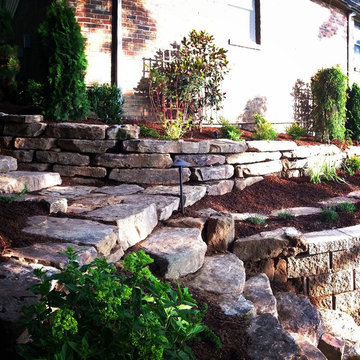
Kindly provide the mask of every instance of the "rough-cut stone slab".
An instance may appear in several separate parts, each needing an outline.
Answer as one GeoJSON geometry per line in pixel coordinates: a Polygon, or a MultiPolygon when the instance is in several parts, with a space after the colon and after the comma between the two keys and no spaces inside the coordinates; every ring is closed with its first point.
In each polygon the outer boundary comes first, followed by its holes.
{"type": "Polygon", "coordinates": [[[336,310],[331,310],[321,309],[320,312],[325,326],[326,332],[337,338],[354,343],[359,343],[360,335],[360,326],[357,325],[354,320],[351,316],[343,312],[336,310]]]}
{"type": "Polygon", "coordinates": [[[295,142],[291,141],[279,141],[259,140],[255,140],[253,141],[247,141],[247,144],[250,150],[254,151],[265,152],[285,151],[289,151],[294,150],[297,148],[297,144],[295,142]]]}
{"type": "Polygon", "coordinates": [[[48,163],[38,163],[33,162],[29,163],[19,163],[18,165],[18,169],[19,171],[36,172],[46,172],[51,170],[52,169],[52,165],[48,163]]]}
{"type": "Polygon", "coordinates": [[[244,175],[251,176],[259,176],[282,172],[283,168],[281,160],[276,160],[272,161],[258,163],[241,165],[238,165],[234,168],[236,169],[235,173],[237,177],[243,177],[244,175]]]}
{"type": "Polygon", "coordinates": [[[185,228],[196,228],[203,232],[205,224],[206,223],[206,219],[201,218],[185,217],[179,217],[181,218],[170,219],[166,221],[166,225],[170,227],[185,228]]]}
{"type": "Polygon", "coordinates": [[[101,154],[96,156],[93,162],[94,165],[102,166],[106,167],[125,168],[170,168],[173,162],[169,154],[115,154],[107,153],[105,154],[101,154]]]}
{"type": "Polygon", "coordinates": [[[345,293],[337,294],[335,296],[336,309],[340,311],[347,312],[357,312],[360,308],[360,289],[355,291],[345,293]]]}
{"type": "Polygon", "coordinates": [[[246,221],[248,218],[253,217],[262,218],[260,219],[267,220],[269,217],[267,215],[256,213],[231,213],[232,218],[233,216],[234,221],[246,221]]]}
{"type": "Polygon", "coordinates": [[[165,154],[170,153],[180,153],[180,142],[178,141],[159,140],[151,139],[140,139],[138,140],[129,140],[123,141],[122,145],[122,149],[126,152],[152,153],[161,153],[165,154]]]}
{"type": "Polygon", "coordinates": [[[72,243],[80,245],[94,246],[100,254],[105,256],[108,255],[115,244],[117,239],[116,230],[114,226],[102,224],[94,221],[78,219],[64,218],[54,218],[43,216],[35,216],[28,219],[28,226],[22,230],[23,232],[37,236],[46,236],[50,238],[56,239],[66,243],[72,243]]]}
{"type": "Polygon", "coordinates": [[[347,195],[348,199],[349,197],[353,197],[359,199],[360,199],[360,191],[354,191],[352,192],[351,192],[347,195]]]}
{"type": "Polygon", "coordinates": [[[248,342],[247,353],[250,359],[257,360],[271,359],[282,360],[306,360],[307,358],[304,354],[291,335],[286,332],[275,317],[269,314],[264,314],[252,319],[246,331],[248,336],[248,342]]]}
{"type": "Polygon", "coordinates": [[[325,162],[329,164],[334,165],[337,167],[340,167],[344,157],[342,153],[339,154],[330,156],[319,156],[302,159],[298,159],[291,161],[290,160],[286,158],[282,160],[284,169],[287,170],[301,169],[312,168],[318,168],[325,162]]]}
{"type": "Polygon", "coordinates": [[[263,180],[264,178],[261,176],[252,176],[254,177],[242,178],[244,179],[236,178],[235,179],[235,187],[236,189],[241,191],[245,189],[247,187],[255,184],[263,180]]]}
{"type": "Polygon", "coordinates": [[[41,150],[50,150],[50,149],[55,147],[56,145],[56,139],[54,138],[21,138],[19,137],[14,140],[14,146],[16,149],[20,149],[41,150]]]}
{"type": "Polygon", "coordinates": [[[287,274],[288,278],[300,278],[305,276],[316,275],[327,273],[330,271],[330,262],[329,253],[323,253],[321,254],[307,256],[289,257],[288,260],[287,274]]]}
{"type": "MultiPolygon", "coordinates": [[[[179,184],[179,170],[174,168],[170,169],[155,169],[151,168],[147,169],[134,169],[114,169],[110,172],[109,179],[114,180],[120,182],[128,183],[147,184],[179,184]]],[[[182,171],[183,178],[183,182],[189,181],[191,171],[187,168],[183,168],[182,171]]]]}
{"type": "MultiPolygon", "coordinates": [[[[193,186],[185,185],[184,187],[183,185],[184,205],[186,207],[192,205],[204,197],[206,193],[206,186],[193,186]]],[[[144,192],[145,194],[156,195],[163,195],[180,196],[180,190],[179,186],[169,186],[160,185],[156,186],[148,187],[144,192]]]]}
{"type": "Polygon", "coordinates": [[[30,286],[34,285],[38,280],[33,273],[34,269],[41,267],[48,275],[54,274],[58,271],[54,268],[35,264],[24,264],[15,260],[9,259],[9,260],[0,264],[0,332],[9,344],[13,342],[14,344],[16,339],[24,330],[24,325],[19,321],[23,314],[21,309],[24,305],[29,306],[37,300],[36,296],[28,290],[30,286]]]}
{"type": "Polygon", "coordinates": [[[196,214],[202,218],[207,218],[211,216],[211,215],[215,215],[219,213],[218,211],[212,208],[205,208],[207,209],[203,209],[196,211],[196,214]]]}
{"type": "Polygon", "coordinates": [[[224,254],[212,256],[207,256],[201,269],[195,274],[191,276],[185,281],[187,285],[197,289],[221,295],[226,294],[241,294],[244,288],[246,276],[244,266],[242,261],[238,259],[235,255],[228,253],[229,254],[224,254]]]}
{"type": "Polygon", "coordinates": [[[304,353],[306,357],[306,359],[317,360],[329,360],[324,355],[318,348],[308,341],[306,337],[299,335],[295,333],[290,332],[290,334],[294,339],[297,344],[301,349],[304,353]]]}
{"type": "Polygon", "coordinates": [[[326,359],[331,360],[342,360],[343,358],[345,343],[344,341],[331,335],[327,333],[324,333],[319,342],[318,347],[322,353],[326,356],[326,359]]]}
{"type": "Polygon", "coordinates": [[[358,201],[358,199],[346,197],[347,196],[339,196],[341,197],[336,197],[328,199],[329,200],[320,201],[319,204],[323,207],[330,207],[335,206],[341,203],[347,202],[348,203],[357,203],[358,201]]]}
{"type": "Polygon", "coordinates": [[[345,270],[334,273],[331,273],[314,276],[309,277],[309,282],[308,280],[309,288],[309,295],[311,296],[318,297],[345,292],[353,290],[353,274],[352,270],[345,270]]]}
{"type": "MultiPolygon", "coordinates": [[[[12,143],[13,137],[9,136],[0,136],[0,148],[10,148],[12,143]]],[[[0,128],[1,130],[1,126],[0,128]]]]}
{"type": "Polygon", "coordinates": [[[226,158],[226,162],[229,164],[245,164],[261,162],[269,161],[274,160],[278,160],[281,158],[281,154],[278,150],[274,152],[244,152],[244,153],[228,155],[226,158]]]}
{"type": "Polygon", "coordinates": [[[332,269],[335,271],[348,268],[351,267],[356,267],[360,266],[360,244],[358,245],[346,250],[336,251],[332,252],[332,269]]]}
{"type": "Polygon", "coordinates": [[[296,228],[283,228],[257,234],[247,237],[235,240],[233,251],[242,261],[256,261],[264,259],[275,258],[281,254],[284,256],[296,255],[298,253],[306,250],[306,244],[302,233],[295,229],[296,228]]]}
{"type": "Polygon", "coordinates": [[[64,253],[68,247],[72,247],[78,256],[77,259],[80,265],[91,263],[98,255],[96,249],[91,246],[81,246],[71,243],[38,243],[22,248],[8,249],[3,256],[14,258],[21,261],[25,261],[25,262],[42,264],[48,266],[52,266],[58,268],[64,268],[68,263],[68,259],[65,255],[59,254],[60,252],[64,253]]]}
{"type": "Polygon", "coordinates": [[[61,179],[59,173],[35,172],[16,171],[9,173],[0,175],[0,193],[18,193],[22,191],[26,184],[27,188],[28,193],[29,192],[41,190],[45,188],[61,184],[61,179]]]}
{"type": "Polygon", "coordinates": [[[324,326],[319,312],[315,306],[311,304],[309,299],[304,296],[299,296],[293,293],[278,293],[276,296],[278,317],[281,324],[285,330],[291,333],[296,333],[299,335],[305,336],[313,345],[317,346],[319,339],[324,332],[324,326]]]}
{"type": "Polygon", "coordinates": [[[106,169],[102,167],[82,166],[78,166],[58,165],[54,165],[52,169],[60,174],[60,175],[65,176],[71,177],[76,176],[81,176],[97,178],[101,178],[106,177],[107,173],[106,169]]]}
{"type": "Polygon", "coordinates": [[[16,171],[17,169],[17,160],[14,158],[9,156],[1,155],[0,156],[0,173],[5,173],[11,171],[16,171]]]}
{"type": "Polygon", "coordinates": [[[106,125],[85,124],[73,123],[52,123],[54,124],[49,124],[46,130],[45,136],[52,138],[75,139],[98,140],[105,139],[105,132],[108,126],[106,125]]]}
{"type": "Polygon", "coordinates": [[[106,130],[106,138],[109,139],[125,140],[130,139],[138,139],[140,131],[140,127],[138,125],[128,124],[118,124],[120,125],[115,125],[109,126],[106,130]]]}
{"type": "Polygon", "coordinates": [[[68,152],[63,152],[43,151],[36,151],[36,160],[43,163],[56,163],[64,165],[83,165],[85,166],[90,164],[90,160],[89,156],[76,153],[68,152]]]}
{"type": "Polygon", "coordinates": [[[249,278],[245,283],[243,294],[245,298],[253,303],[257,311],[257,315],[264,314],[270,314],[276,317],[278,316],[277,309],[277,302],[274,296],[271,288],[269,278],[263,273],[256,276],[249,278]]]}
{"type": "Polygon", "coordinates": [[[46,196],[48,195],[58,197],[64,197],[68,199],[85,196],[98,188],[91,186],[86,186],[78,185],[76,186],[55,186],[51,188],[44,190],[43,190],[38,194],[46,196]]]}
{"type": "Polygon", "coordinates": [[[215,180],[228,179],[232,177],[234,173],[234,167],[231,165],[219,165],[221,166],[207,167],[198,167],[192,168],[192,170],[191,179],[197,181],[208,181],[215,180]]]}
{"type": "Polygon", "coordinates": [[[210,147],[209,152],[212,153],[241,153],[246,151],[247,149],[247,145],[245,141],[236,141],[225,139],[217,139],[215,140],[209,140],[208,143],[210,147]]]}
{"type": "Polygon", "coordinates": [[[15,115],[5,114],[2,116],[0,116],[0,122],[8,123],[25,124],[38,123],[43,121],[43,116],[41,115],[15,115]]]}
{"type": "Polygon", "coordinates": [[[18,162],[23,162],[25,163],[32,162],[34,157],[34,151],[32,150],[7,150],[6,153],[7,154],[12,156],[18,160],[18,162]]]}
{"type": "Polygon", "coordinates": [[[175,279],[195,272],[200,269],[204,262],[207,245],[202,240],[200,230],[192,228],[191,229],[181,228],[163,228],[150,235],[145,241],[141,243],[141,248],[154,258],[156,266],[159,266],[161,275],[168,279],[175,279]]]}
{"type": "Polygon", "coordinates": [[[106,260],[109,262],[113,262],[114,263],[120,260],[124,255],[124,251],[120,245],[118,244],[116,245],[115,245],[110,254],[106,256],[106,260]]]}
{"type": "Polygon", "coordinates": [[[62,212],[65,213],[67,212],[67,200],[66,198],[38,195],[26,194],[15,200],[17,202],[38,202],[45,206],[49,214],[62,212]]]}
{"type": "Polygon", "coordinates": [[[180,151],[178,151],[182,154],[205,154],[209,153],[210,149],[210,144],[206,141],[197,141],[199,142],[191,141],[187,141],[179,140],[180,151]]]}
{"type": "Polygon", "coordinates": [[[353,225],[355,226],[351,226],[337,229],[341,232],[347,235],[352,237],[354,241],[353,246],[358,245],[358,241],[360,240],[360,225],[353,225]]]}
{"type": "Polygon", "coordinates": [[[293,151],[284,153],[282,154],[288,158],[304,158],[315,157],[319,155],[335,155],[341,153],[340,149],[335,145],[331,144],[329,145],[325,144],[327,145],[317,145],[315,146],[313,145],[297,146],[293,151]]]}
{"type": "Polygon", "coordinates": [[[295,208],[290,208],[278,210],[275,210],[271,212],[271,216],[277,217],[279,213],[286,211],[290,211],[292,215],[296,217],[301,216],[305,216],[318,214],[322,212],[322,210],[321,208],[311,207],[293,207],[295,208]]]}
{"type": "Polygon", "coordinates": [[[234,180],[220,180],[218,181],[207,182],[203,184],[207,187],[206,188],[207,195],[218,196],[220,196],[228,193],[231,192],[234,186],[234,180]]]}
{"type": "Polygon", "coordinates": [[[220,296],[220,300],[219,304],[221,309],[226,315],[231,316],[235,316],[239,317],[243,319],[243,321],[247,322],[256,317],[256,309],[253,303],[245,299],[242,295],[234,293],[232,294],[225,294],[220,296]]]}
{"type": "Polygon", "coordinates": [[[3,134],[1,134],[7,136],[28,137],[37,137],[43,134],[47,126],[47,124],[39,122],[37,123],[5,123],[4,125],[3,134]]]}
{"type": "Polygon", "coordinates": [[[68,213],[78,215],[86,213],[94,210],[100,208],[110,205],[122,204],[123,200],[121,196],[116,196],[97,193],[98,194],[91,194],[87,196],[75,199],[71,201],[71,205],[68,208],[68,213]]]}
{"type": "Polygon", "coordinates": [[[190,165],[188,166],[204,166],[223,165],[225,162],[225,156],[221,155],[208,154],[198,155],[188,155],[185,154],[181,155],[177,155],[174,157],[174,161],[181,159],[189,163],[190,165]]]}
{"type": "Polygon", "coordinates": [[[224,252],[228,250],[229,246],[231,245],[234,240],[235,236],[235,225],[234,220],[230,214],[219,214],[217,215],[213,215],[208,219],[207,234],[206,243],[207,241],[208,248],[214,251],[224,252]]]}
{"type": "Polygon", "coordinates": [[[158,218],[155,204],[146,205],[141,203],[136,204],[132,203],[130,204],[126,204],[112,205],[97,209],[86,214],[85,216],[92,219],[117,224],[118,232],[118,242],[124,250],[134,245],[138,242],[145,239],[154,229],[158,222],[158,218]]]}
{"type": "Polygon", "coordinates": [[[114,186],[105,186],[98,188],[93,192],[96,193],[101,193],[105,194],[118,196],[125,195],[130,195],[138,193],[143,191],[145,189],[141,187],[140,186],[132,184],[120,184],[122,185],[114,186]]]}
{"type": "Polygon", "coordinates": [[[354,239],[348,234],[342,231],[336,229],[331,230],[326,230],[314,232],[307,233],[303,234],[303,235],[308,246],[309,254],[311,255],[333,251],[343,250],[351,248],[355,243],[354,239]]]}
{"type": "Polygon", "coordinates": [[[88,140],[66,139],[59,139],[57,142],[58,146],[63,150],[84,153],[98,153],[96,154],[104,153],[111,149],[115,149],[117,144],[117,140],[88,140]]]}

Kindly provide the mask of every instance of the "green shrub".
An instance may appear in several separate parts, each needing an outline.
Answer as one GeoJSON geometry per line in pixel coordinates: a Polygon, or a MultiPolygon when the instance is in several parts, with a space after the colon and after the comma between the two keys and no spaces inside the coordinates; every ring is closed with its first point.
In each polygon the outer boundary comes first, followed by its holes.
{"type": "Polygon", "coordinates": [[[332,139],[344,140],[345,134],[346,106],[346,100],[347,78],[342,72],[339,67],[333,67],[331,68],[323,69],[319,70],[315,76],[311,80],[311,88],[313,97],[314,105],[312,113],[313,122],[313,129],[318,140],[325,141],[332,139]]]}
{"type": "Polygon", "coordinates": [[[337,220],[339,216],[335,210],[331,209],[325,209],[320,213],[320,217],[321,221],[326,222],[333,222],[337,220]]]}
{"type": "Polygon", "coordinates": [[[245,220],[249,223],[255,225],[264,225],[266,222],[266,218],[264,216],[258,215],[254,215],[249,217],[245,220]]]}
{"type": "Polygon", "coordinates": [[[256,124],[256,127],[254,133],[254,138],[258,140],[275,140],[278,134],[276,132],[273,127],[271,123],[267,122],[265,118],[262,115],[258,114],[254,114],[253,116],[255,120],[256,124]]]}
{"type": "Polygon", "coordinates": [[[41,107],[43,107],[44,103],[44,88],[43,84],[39,83],[32,79],[28,79],[26,82],[22,82],[21,86],[22,88],[19,92],[19,101],[23,104],[36,106],[41,107]]]}
{"type": "Polygon", "coordinates": [[[115,85],[105,84],[99,85],[95,83],[92,87],[87,90],[87,95],[90,102],[90,109],[95,112],[99,119],[107,123],[122,123],[123,107],[123,102],[121,90],[115,85]]]}
{"type": "Polygon", "coordinates": [[[145,265],[154,261],[142,251],[128,255],[122,262],[127,275],[118,274],[114,265],[109,263],[104,259],[96,259],[89,265],[79,266],[74,251],[69,247],[66,253],[70,260],[68,266],[57,274],[48,276],[40,270],[35,271],[42,281],[31,288],[39,297],[39,302],[24,309],[27,327],[33,341],[20,347],[20,353],[27,359],[57,359],[61,360],[94,359],[112,360],[119,359],[191,359],[193,355],[188,342],[203,338],[211,339],[220,347],[220,342],[216,335],[201,322],[207,309],[198,310],[196,302],[186,289],[181,289],[179,285],[174,291],[168,283],[160,282],[145,265]],[[57,280],[59,286],[54,289],[51,285],[53,280],[57,280]]]}
{"type": "Polygon", "coordinates": [[[141,124],[140,127],[140,136],[147,137],[161,138],[161,137],[155,129],[146,127],[144,124],[141,124]]]}
{"type": "Polygon", "coordinates": [[[15,46],[14,34],[11,22],[11,16],[8,11],[0,6],[0,100],[4,97],[10,94],[16,87],[16,76],[20,69],[19,61],[17,56],[18,52],[17,46],[15,46]]]}
{"type": "Polygon", "coordinates": [[[322,180],[337,182],[345,182],[345,180],[340,176],[337,173],[338,166],[336,164],[326,160],[322,163],[318,163],[320,162],[313,163],[310,167],[309,165],[306,170],[307,174],[310,178],[310,182],[316,184],[321,183],[322,180]]]}
{"type": "Polygon", "coordinates": [[[59,121],[74,120],[82,118],[88,114],[89,108],[89,103],[86,94],[86,88],[84,80],[87,64],[84,51],[84,39],[80,31],[80,27],[76,20],[73,10],[67,5],[65,0],[52,1],[47,11],[45,21],[39,25],[39,31],[40,39],[42,46],[42,54],[38,54],[47,60],[45,79],[43,79],[44,89],[44,115],[49,119],[53,119],[59,121]]]}
{"type": "Polygon", "coordinates": [[[346,159],[345,162],[344,166],[347,173],[352,176],[353,174],[354,176],[355,172],[360,170],[360,159],[358,156],[354,155],[349,158],[346,159]]]}
{"type": "Polygon", "coordinates": [[[277,218],[280,220],[294,219],[295,217],[294,213],[290,210],[285,210],[283,211],[279,211],[277,214],[277,218]]]}
{"type": "Polygon", "coordinates": [[[179,111],[177,118],[173,119],[164,119],[162,126],[164,131],[165,137],[167,137],[171,139],[178,139],[184,135],[189,128],[191,123],[191,118],[186,119],[183,116],[179,111]]]}
{"type": "Polygon", "coordinates": [[[343,212],[352,213],[356,211],[356,205],[353,203],[347,202],[343,202],[341,203],[340,203],[335,206],[335,210],[341,212],[343,212]]]}
{"type": "Polygon", "coordinates": [[[240,141],[243,133],[241,130],[234,125],[232,124],[227,120],[223,118],[220,118],[221,130],[221,137],[223,138],[230,139],[236,141],[240,141]]]}
{"type": "Polygon", "coordinates": [[[354,83],[351,89],[348,90],[348,95],[346,105],[346,128],[351,134],[352,139],[360,140],[360,88],[358,84],[354,83]]]}
{"type": "Polygon", "coordinates": [[[306,128],[302,127],[297,123],[293,123],[292,125],[286,128],[286,132],[291,138],[296,140],[300,138],[301,137],[306,136],[307,132],[306,128]]]}

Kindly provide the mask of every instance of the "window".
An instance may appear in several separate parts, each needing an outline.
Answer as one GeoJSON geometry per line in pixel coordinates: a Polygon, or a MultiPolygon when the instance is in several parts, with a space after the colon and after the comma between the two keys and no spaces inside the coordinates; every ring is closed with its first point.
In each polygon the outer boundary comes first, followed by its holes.
{"type": "Polygon", "coordinates": [[[227,19],[229,26],[229,44],[239,46],[250,47],[255,46],[260,44],[260,0],[231,0],[227,5],[227,19]]]}
{"type": "Polygon", "coordinates": [[[360,23],[356,21],[354,23],[354,30],[353,34],[354,38],[354,71],[359,71],[360,73],[360,23]]]}

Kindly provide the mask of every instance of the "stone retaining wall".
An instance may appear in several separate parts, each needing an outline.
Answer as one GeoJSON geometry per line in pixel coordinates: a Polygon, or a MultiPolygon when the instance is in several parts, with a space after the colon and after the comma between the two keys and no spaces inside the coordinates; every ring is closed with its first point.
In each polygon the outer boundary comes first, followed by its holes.
{"type": "Polygon", "coordinates": [[[239,142],[223,139],[217,139],[197,142],[180,140],[172,141],[149,139],[138,139],[139,129],[134,125],[106,125],[63,123],[45,124],[41,116],[22,116],[10,115],[0,117],[0,153],[14,157],[18,160],[19,170],[40,171],[54,171],[63,176],[77,177],[79,181],[87,181],[86,178],[109,180],[126,183],[149,184],[178,184],[178,170],[171,167],[174,160],[181,158],[190,164],[189,168],[183,168],[184,182],[190,181],[207,185],[208,193],[218,195],[230,191],[235,186],[242,189],[265,175],[278,174],[287,177],[295,177],[303,175],[307,166],[321,165],[326,159],[333,163],[340,163],[348,154],[360,153],[360,148],[354,147],[343,153],[334,145],[300,146],[291,141],[255,141],[239,142]]]}

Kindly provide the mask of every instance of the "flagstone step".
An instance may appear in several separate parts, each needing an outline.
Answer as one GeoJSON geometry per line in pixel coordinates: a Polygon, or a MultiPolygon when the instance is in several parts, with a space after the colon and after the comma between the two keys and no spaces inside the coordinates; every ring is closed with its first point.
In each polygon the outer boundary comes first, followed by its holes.
{"type": "Polygon", "coordinates": [[[37,172],[17,171],[13,171],[8,173],[0,174],[0,193],[18,193],[22,191],[26,184],[28,192],[36,191],[53,186],[60,185],[62,181],[58,173],[50,172],[37,172]]]}

